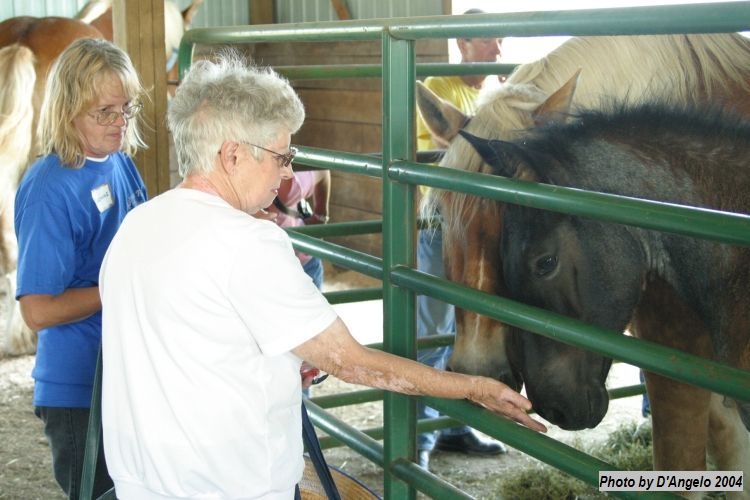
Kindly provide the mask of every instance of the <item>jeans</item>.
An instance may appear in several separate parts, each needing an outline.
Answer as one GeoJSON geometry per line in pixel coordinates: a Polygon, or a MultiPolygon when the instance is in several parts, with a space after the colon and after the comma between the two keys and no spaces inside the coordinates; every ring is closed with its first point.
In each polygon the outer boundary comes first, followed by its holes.
{"type": "MultiPolygon", "coordinates": [[[[56,480],[70,500],[78,500],[82,474],[89,416],[89,408],[83,408],[35,407],[35,415],[44,422],[44,431],[50,446],[52,454],[53,471],[56,480]]],[[[104,456],[103,445],[101,442],[97,460],[93,492],[95,498],[103,494],[114,486],[113,482],[107,471],[104,456]]]]}
{"type": "Polygon", "coordinates": [[[307,263],[303,265],[303,269],[305,273],[309,275],[312,279],[315,285],[318,289],[322,289],[323,282],[324,276],[324,268],[321,259],[317,257],[312,257],[307,263]]]}
{"type": "MultiPolygon", "coordinates": [[[[641,402],[642,410],[642,415],[644,418],[650,416],[651,412],[650,405],[650,401],[647,393],[642,394],[642,404],[641,402]]],[[[639,378],[641,383],[644,383],[645,381],[644,375],[642,370],[639,370],[639,378]]]]}
{"type": "MultiPolygon", "coordinates": [[[[428,296],[421,295],[417,297],[417,313],[416,332],[418,338],[435,335],[451,334],[455,333],[455,313],[454,306],[428,296]]],[[[442,232],[438,229],[425,229],[419,231],[417,245],[417,269],[441,278],[445,278],[442,247],[442,232]]],[[[420,362],[441,370],[445,369],[452,350],[450,346],[418,350],[417,358],[420,362]]],[[[418,433],[417,440],[418,449],[430,451],[434,448],[437,438],[437,432],[418,433]]],[[[417,419],[434,418],[440,415],[438,411],[419,402],[417,408],[417,419]]],[[[439,433],[447,435],[462,435],[472,431],[467,425],[461,427],[441,429],[439,433]]]]}

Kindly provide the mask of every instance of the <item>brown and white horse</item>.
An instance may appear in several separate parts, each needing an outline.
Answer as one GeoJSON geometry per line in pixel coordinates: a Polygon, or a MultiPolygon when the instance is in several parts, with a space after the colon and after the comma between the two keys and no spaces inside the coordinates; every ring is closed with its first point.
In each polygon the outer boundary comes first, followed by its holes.
{"type": "MultiPolygon", "coordinates": [[[[455,135],[461,126],[473,135],[489,139],[512,140],[523,137],[531,127],[546,122],[564,119],[566,112],[580,108],[596,108],[611,102],[667,101],[676,104],[716,103],[750,117],[750,41],[737,34],[587,37],[571,39],[539,61],[519,66],[499,89],[482,96],[475,116],[467,117],[419,84],[417,93],[420,112],[433,133],[450,144],[440,166],[490,174],[491,170],[467,141],[455,135]]],[[[646,383],[652,404],[655,467],[659,470],[705,470],[707,450],[717,456],[723,470],[746,470],[750,467],[750,443],[736,409],[725,407],[721,396],[647,372],[646,383]]],[[[504,204],[460,193],[433,191],[434,195],[426,200],[426,214],[438,206],[443,218],[445,269],[449,279],[486,292],[507,295],[500,253],[504,204]]],[[[506,325],[470,311],[457,310],[457,334],[450,366],[455,371],[492,376],[519,387],[518,369],[509,365],[506,325]]],[[[640,310],[629,327],[635,335],[706,357],[712,357],[711,335],[694,322],[688,308],[667,285],[659,282],[649,289],[659,298],[640,310]],[[663,324],[660,313],[667,308],[685,312],[681,321],[663,324]]]]}
{"type": "MultiPolygon", "coordinates": [[[[0,295],[8,286],[7,327],[0,334],[0,356],[35,353],[35,338],[20,318],[11,288],[15,288],[15,276],[12,285],[3,286],[15,268],[16,242],[13,227],[12,201],[18,182],[30,159],[35,157],[34,130],[42,100],[47,71],[62,50],[76,39],[88,37],[112,39],[112,0],[94,0],[85,6],[75,19],[59,17],[40,18],[25,16],[8,19],[0,23],[0,132],[0,295]]],[[[194,0],[182,13],[172,1],[165,1],[165,48],[168,60],[177,52],[182,35],[204,0],[194,0]]],[[[173,64],[171,79],[176,80],[176,65],[173,64]]]]}

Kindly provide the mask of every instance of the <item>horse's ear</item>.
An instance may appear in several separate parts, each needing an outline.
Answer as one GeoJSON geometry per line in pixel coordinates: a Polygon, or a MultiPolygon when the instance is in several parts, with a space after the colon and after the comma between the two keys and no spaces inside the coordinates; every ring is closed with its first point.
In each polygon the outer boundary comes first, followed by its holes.
{"type": "Polygon", "coordinates": [[[112,8],[112,0],[92,0],[85,4],[79,12],[73,17],[87,24],[91,24],[96,19],[103,15],[107,10],[112,8]]]}
{"type": "Polygon", "coordinates": [[[466,115],[453,104],[439,97],[425,85],[420,81],[416,81],[416,101],[418,110],[425,124],[432,135],[447,145],[457,135],[459,131],[468,121],[470,117],[466,115]]]}
{"type": "Polygon", "coordinates": [[[514,143],[510,142],[480,138],[463,130],[459,130],[459,134],[467,140],[482,158],[486,164],[491,167],[495,175],[523,180],[537,180],[537,177],[529,167],[526,160],[526,155],[522,149],[514,143]]]}
{"type": "Polygon", "coordinates": [[[581,71],[580,67],[571,78],[556,91],[547,98],[540,106],[536,108],[532,114],[535,125],[542,125],[547,123],[565,121],[566,117],[569,116],[575,91],[577,86],[581,71]]]}
{"type": "Polygon", "coordinates": [[[183,23],[186,30],[192,23],[193,18],[204,1],[205,0],[193,0],[187,8],[182,11],[183,23]]]}

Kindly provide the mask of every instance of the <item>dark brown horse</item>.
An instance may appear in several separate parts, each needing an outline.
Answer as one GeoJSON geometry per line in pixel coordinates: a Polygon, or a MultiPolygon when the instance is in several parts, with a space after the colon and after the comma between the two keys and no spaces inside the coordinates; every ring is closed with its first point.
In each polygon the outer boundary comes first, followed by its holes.
{"type": "MultiPolygon", "coordinates": [[[[446,142],[451,142],[441,166],[490,174],[491,170],[465,139],[452,141],[460,127],[470,118],[466,130],[481,137],[508,140],[523,137],[531,127],[559,119],[573,107],[598,107],[604,98],[615,98],[635,103],[645,98],[683,103],[716,102],[750,116],[750,41],[737,34],[691,35],[573,38],[540,61],[520,66],[500,89],[483,97],[474,117],[467,117],[423,88],[418,88],[419,108],[428,126],[446,142]]],[[[432,191],[436,195],[428,201],[428,213],[434,205],[439,206],[444,219],[444,251],[447,275],[452,280],[489,293],[507,295],[500,252],[504,204],[467,195],[432,191]]],[[[709,433],[717,436],[722,425],[721,399],[704,390],[646,373],[646,384],[652,400],[655,468],[662,470],[705,470],[709,433]]],[[[502,323],[472,312],[457,309],[457,335],[450,366],[457,371],[493,376],[517,387],[522,382],[513,375],[506,352],[507,328],[502,323]]],[[[667,288],[657,293],[658,280],[648,292],[657,296],[640,309],[630,328],[638,337],[650,339],[700,355],[710,356],[709,333],[692,320],[689,307],[667,288]],[[664,310],[684,311],[679,321],[665,325],[659,318],[664,310]]]]}
{"type": "MultiPolygon", "coordinates": [[[[701,329],[688,329],[683,336],[667,339],[670,343],[679,342],[689,350],[745,370],[750,368],[750,247],[735,246],[615,224],[609,224],[587,218],[509,204],[504,208],[501,250],[504,278],[511,298],[616,332],[623,332],[634,318],[638,331],[646,330],[659,343],[663,330],[655,325],[683,324],[683,313],[701,329]],[[681,307],[673,310],[674,298],[681,307]],[[663,304],[671,307],[657,311],[663,304]]],[[[615,109],[611,112],[582,112],[570,124],[555,124],[537,128],[532,135],[512,142],[482,139],[462,132],[496,175],[586,190],[745,214],[750,213],[750,122],[712,109],[648,105],[615,109]]],[[[508,348],[510,365],[520,374],[529,396],[540,416],[569,430],[596,426],[607,412],[608,400],[605,383],[611,359],[542,336],[513,329],[508,348]]],[[[716,442],[713,450],[721,470],[750,470],[750,442],[735,401],[717,396],[724,440],[716,442]]],[[[663,401],[656,396],[651,400],[655,410],[663,401]]]]}

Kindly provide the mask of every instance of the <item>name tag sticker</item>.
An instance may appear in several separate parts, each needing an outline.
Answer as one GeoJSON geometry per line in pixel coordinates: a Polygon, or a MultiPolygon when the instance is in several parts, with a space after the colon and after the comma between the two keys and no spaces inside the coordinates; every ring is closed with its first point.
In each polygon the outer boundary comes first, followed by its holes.
{"type": "Polygon", "coordinates": [[[100,213],[105,211],[114,205],[114,199],[110,190],[109,184],[105,183],[95,188],[91,191],[92,198],[96,205],[100,213]]]}

